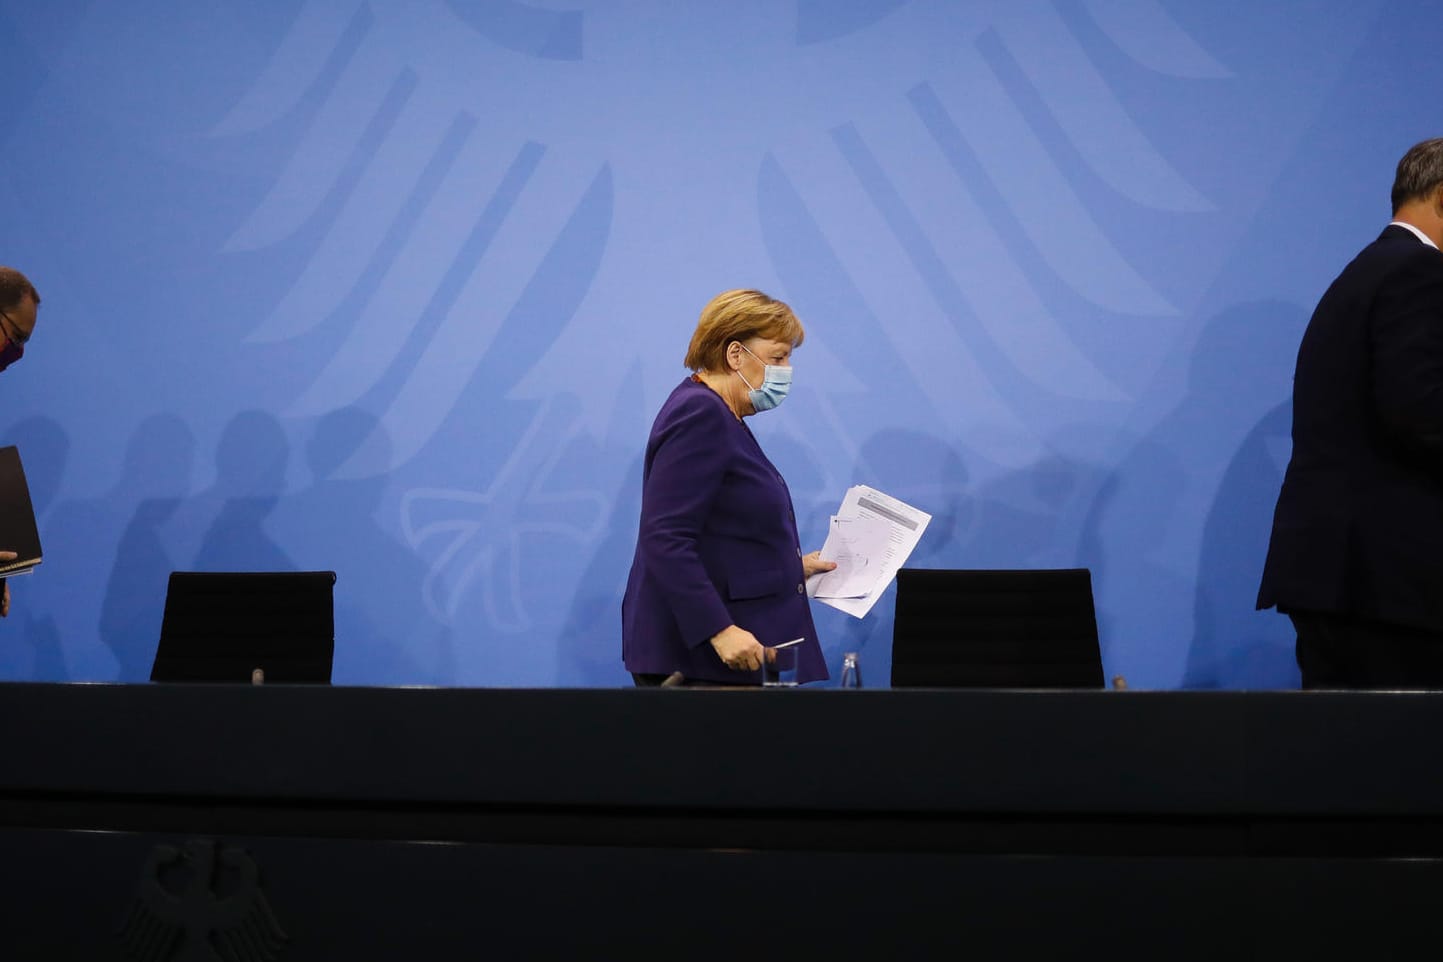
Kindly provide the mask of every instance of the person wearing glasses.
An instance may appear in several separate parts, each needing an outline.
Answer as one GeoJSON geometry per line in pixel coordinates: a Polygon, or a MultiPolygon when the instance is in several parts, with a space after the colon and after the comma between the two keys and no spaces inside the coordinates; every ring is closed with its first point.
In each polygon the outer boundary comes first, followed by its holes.
{"type": "MultiPolygon", "coordinates": [[[[35,326],[40,298],[35,288],[23,274],[11,268],[0,266],[0,372],[22,358],[35,326]]],[[[0,617],[8,616],[10,604],[10,593],[5,579],[0,579],[0,617]]],[[[16,554],[12,551],[0,550],[0,562],[15,560],[16,554]]]]}
{"type": "Polygon", "coordinates": [[[803,585],[807,577],[836,565],[801,551],[789,489],[742,419],[778,406],[787,395],[791,382],[791,354],[804,338],[803,327],[787,304],[756,290],[730,290],[716,296],[704,307],[683,363],[693,372],[673,390],[655,419],[644,455],[640,524],[635,555],[622,605],[623,662],[638,686],[659,685],[678,672],[688,683],[759,685],[763,659],[795,661],[798,682],[826,679],[827,672],[803,585]],[[802,639],[791,651],[768,651],[795,639],[802,639]]]}

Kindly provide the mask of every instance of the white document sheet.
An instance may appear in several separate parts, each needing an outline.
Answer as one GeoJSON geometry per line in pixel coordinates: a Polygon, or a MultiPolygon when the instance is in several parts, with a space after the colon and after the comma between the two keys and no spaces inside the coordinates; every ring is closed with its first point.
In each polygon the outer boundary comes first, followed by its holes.
{"type": "Polygon", "coordinates": [[[810,594],[819,599],[864,597],[874,590],[882,573],[882,567],[890,552],[891,525],[885,520],[858,516],[851,518],[833,516],[830,520],[828,536],[821,550],[821,557],[837,564],[837,569],[815,576],[810,594]]]}
{"type": "Polygon", "coordinates": [[[832,518],[827,538],[821,550],[821,558],[839,563],[836,570],[815,575],[808,581],[808,594],[823,603],[859,618],[866,614],[889,585],[916,546],[931,519],[930,515],[870,487],[859,484],[849,489],[837,514],[832,518]]]}

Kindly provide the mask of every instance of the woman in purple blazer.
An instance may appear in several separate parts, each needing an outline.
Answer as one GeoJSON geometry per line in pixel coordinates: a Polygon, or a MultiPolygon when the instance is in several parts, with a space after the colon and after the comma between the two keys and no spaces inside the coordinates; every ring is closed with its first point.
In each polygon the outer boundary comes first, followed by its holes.
{"type": "Polygon", "coordinates": [[[671,393],[655,420],[646,449],[638,542],[622,606],[624,663],[639,685],[656,684],[678,670],[691,683],[759,684],[762,661],[795,659],[799,683],[828,678],[805,590],[806,577],[836,566],[801,551],[789,489],[742,419],[776,406],[786,397],[791,381],[790,354],[804,340],[804,329],[787,304],[754,290],[731,290],[718,295],[703,310],[684,363],[694,372],[671,393]],[[780,652],[767,649],[798,637],[802,644],[780,652]]]}

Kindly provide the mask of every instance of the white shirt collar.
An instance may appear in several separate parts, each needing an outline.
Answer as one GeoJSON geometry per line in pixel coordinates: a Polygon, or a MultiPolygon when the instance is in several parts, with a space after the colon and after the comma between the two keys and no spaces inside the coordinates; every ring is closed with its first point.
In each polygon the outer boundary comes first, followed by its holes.
{"type": "Polygon", "coordinates": [[[1404,228],[1410,231],[1424,243],[1436,250],[1439,249],[1437,244],[1429,237],[1414,225],[1400,221],[1392,221],[1388,226],[1396,226],[1404,228]]]}

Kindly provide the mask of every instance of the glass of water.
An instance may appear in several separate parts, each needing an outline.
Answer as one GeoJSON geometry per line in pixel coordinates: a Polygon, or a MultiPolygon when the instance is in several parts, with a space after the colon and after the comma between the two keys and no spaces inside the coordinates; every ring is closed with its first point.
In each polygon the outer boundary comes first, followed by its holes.
{"type": "Polygon", "coordinates": [[[769,647],[765,650],[762,668],[762,687],[798,687],[798,647],[803,639],[796,640],[769,647]]]}

